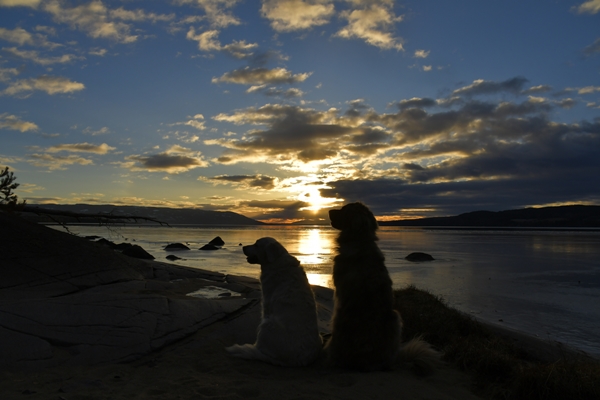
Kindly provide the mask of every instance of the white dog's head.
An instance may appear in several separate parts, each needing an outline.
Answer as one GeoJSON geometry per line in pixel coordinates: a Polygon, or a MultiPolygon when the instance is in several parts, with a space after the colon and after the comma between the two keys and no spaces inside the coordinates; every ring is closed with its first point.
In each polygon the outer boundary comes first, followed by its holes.
{"type": "Polygon", "coordinates": [[[257,264],[264,265],[273,263],[281,257],[289,254],[285,248],[275,239],[267,237],[256,240],[255,244],[246,246],[243,247],[243,252],[247,257],[247,262],[251,264],[257,264]]]}

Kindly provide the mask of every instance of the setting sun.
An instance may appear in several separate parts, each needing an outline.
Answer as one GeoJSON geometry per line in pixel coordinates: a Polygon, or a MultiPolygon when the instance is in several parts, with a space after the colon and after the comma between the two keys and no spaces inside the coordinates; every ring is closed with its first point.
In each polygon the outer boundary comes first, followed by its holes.
{"type": "Polygon", "coordinates": [[[298,199],[305,202],[309,203],[311,205],[304,207],[300,208],[301,211],[306,210],[312,211],[316,212],[324,208],[330,207],[339,200],[338,199],[328,198],[321,197],[318,187],[312,187],[306,189],[303,193],[299,195],[298,199]]]}

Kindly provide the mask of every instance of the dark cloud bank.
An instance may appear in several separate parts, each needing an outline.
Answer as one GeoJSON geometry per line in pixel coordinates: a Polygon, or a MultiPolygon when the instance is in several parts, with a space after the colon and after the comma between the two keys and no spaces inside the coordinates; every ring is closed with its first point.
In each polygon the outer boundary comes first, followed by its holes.
{"type": "Polygon", "coordinates": [[[265,127],[249,130],[242,139],[229,139],[214,143],[226,148],[219,161],[232,164],[244,161],[286,163],[315,161],[329,163],[320,177],[331,188],[320,190],[323,196],[365,202],[379,215],[397,213],[410,208],[431,209],[427,215],[450,215],[481,209],[494,211],[538,205],[573,203],[600,203],[600,116],[590,121],[569,122],[561,121],[561,110],[580,103],[580,99],[566,98],[568,92],[551,94],[550,86],[527,88],[527,79],[517,77],[502,82],[478,81],[453,91],[447,99],[417,98],[402,100],[390,105],[390,112],[380,114],[362,101],[351,102],[345,112],[335,109],[324,111],[293,105],[267,105],[218,116],[219,120],[265,127]],[[546,98],[531,95],[548,94],[546,98]]]}

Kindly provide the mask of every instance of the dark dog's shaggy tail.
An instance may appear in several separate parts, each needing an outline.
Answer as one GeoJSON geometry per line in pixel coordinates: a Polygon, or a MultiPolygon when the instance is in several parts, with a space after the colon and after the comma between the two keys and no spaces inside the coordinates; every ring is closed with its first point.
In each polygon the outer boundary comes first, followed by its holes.
{"type": "Polygon", "coordinates": [[[397,362],[402,363],[412,363],[414,371],[419,375],[431,375],[435,370],[437,368],[441,366],[441,353],[433,349],[431,345],[425,341],[419,336],[403,344],[400,348],[397,354],[397,362]]]}

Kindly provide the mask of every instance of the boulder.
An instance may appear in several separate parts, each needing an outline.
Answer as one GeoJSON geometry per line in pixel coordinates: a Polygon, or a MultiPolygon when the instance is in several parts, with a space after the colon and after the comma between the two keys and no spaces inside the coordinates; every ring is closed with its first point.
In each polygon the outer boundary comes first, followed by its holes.
{"type": "Polygon", "coordinates": [[[405,259],[412,262],[416,262],[431,261],[435,260],[432,256],[426,253],[420,252],[413,252],[406,256],[405,259]]]}
{"type": "Polygon", "coordinates": [[[223,241],[221,237],[217,236],[208,243],[209,245],[220,246],[224,246],[225,242],[223,241]]]}
{"type": "Polygon", "coordinates": [[[217,250],[220,248],[212,244],[207,244],[198,249],[201,250],[217,250]]]}
{"type": "Polygon", "coordinates": [[[94,243],[107,247],[111,248],[115,248],[116,246],[116,244],[115,243],[104,238],[97,239],[94,243]]]}
{"type": "Polygon", "coordinates": [[[183,259],[174,255],[169,255],[165,257],[169,260],[172,261],[180,260],[183,259]]]}
{"type": "Polygon", "coordinates": [[[125,248],[122,252],[122,254],[132,257],[143,259],[147,259],[151,260],[155,258],[155,257],[150,254],[141,247],[142,246],[136,245],[132,245],[129,247],[125,248]]]}
{"type": "Polygon", "coordinates": [[[191,249],[187,246],[181,243],[172,243],[165,246],[165,250],[168,251],[186,250],[190,250],[191,249]]]}
{"type": "Polygon", "coordinates": [[[114,249],[120,251],[124,251],[124,250],[133,246],[131,243],[127,243],[123,242],[124,243],[116,244],[114,247],[114,249]]]}

